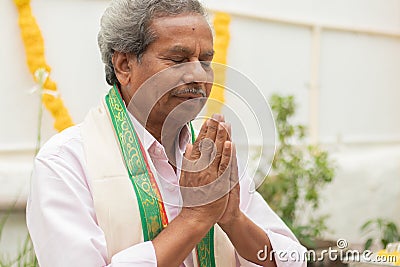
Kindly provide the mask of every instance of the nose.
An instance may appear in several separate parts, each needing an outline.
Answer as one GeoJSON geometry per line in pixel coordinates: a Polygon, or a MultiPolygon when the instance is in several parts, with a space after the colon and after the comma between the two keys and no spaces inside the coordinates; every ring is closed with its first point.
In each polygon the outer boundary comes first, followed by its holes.
{"type": "MultiPolygon", "coordinates": [[[[183,81],[185,84],[192,83],[204,83],[208,82],[208,73],[210,70],[205,69],[202,62],[198,61],[194,61],[186,63],[185,64],[185,71],[182,77],[183,81]]],[[[208,67],[206,67],[210,69],[212,68],[208,67]]]]}

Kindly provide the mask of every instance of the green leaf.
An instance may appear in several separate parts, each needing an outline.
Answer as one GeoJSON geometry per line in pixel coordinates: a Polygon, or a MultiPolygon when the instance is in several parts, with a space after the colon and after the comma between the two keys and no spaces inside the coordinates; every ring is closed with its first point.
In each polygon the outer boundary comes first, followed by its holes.
{"type": "Polygon", "coordinates": [[[265,180],[258,190],[277,214],[282,218],[299,238],[305,240],[312,240],[324,233],[327,229],[323,216],[317,215],[312,215],[311,218],[307,218],[307,225],[298,225],[305,213],[301,210],[307,207],[313,208],[317,208],[320,202],[320,191],[324,186],[332,181],[335,171],[332,163],[327,152],[323,150],[317,145],[311,146],[305,142],[306,138],[306,126],[304,125],[293,123],[292,119],[296,112],[297,106],[294,96],[284,96],[277,94],[273,94],[270,98],[270,103],[275,120],[278,133],[278,145],[276,149],[276,153],[272,163],[272,171],[276,177],[273,181],[269,179],[265,180]]]}
{"type": "Polygon", "coordinates": [[[366,231],[374,221],[372,220],[368,220],[368,221],[364,223],[361,227],[361,229],[362,231],[366,231]]]}
{"type": "Polygon", "coordinates": [[[371,246],[372,246],[373,240],[372,238],[368,238],[364,245],[364,250],[369,250],[371,246]]]}

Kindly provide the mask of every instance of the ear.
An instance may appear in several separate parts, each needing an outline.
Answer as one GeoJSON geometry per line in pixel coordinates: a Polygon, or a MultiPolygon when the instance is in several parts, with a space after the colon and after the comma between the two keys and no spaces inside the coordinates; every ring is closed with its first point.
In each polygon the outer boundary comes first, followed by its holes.
{"type": "Polygon", "coordinates": [[[122,86],[124,87],[128,85],[132,79],[131,75],[132,60],[137,60],[129,54],[116,51],[115,51],[112,58],[112,62],[114,67],[114,70],[117,78],[121,85],[122,86]]]}

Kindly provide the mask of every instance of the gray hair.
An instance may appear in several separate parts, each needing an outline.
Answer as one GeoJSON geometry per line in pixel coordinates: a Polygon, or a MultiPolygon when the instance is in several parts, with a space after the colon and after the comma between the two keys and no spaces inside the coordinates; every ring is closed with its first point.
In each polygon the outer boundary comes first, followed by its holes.
{"type": "Polygon", "coordinates": [[[198,0],[113,0],[101,18],[100,29],[98,36],[98,43],[105,68],[106,80],[108,84],[112,85],[115,83],[119,84],[113,68],[112,59],[114,51],[118,51],[124,53],[133,53],[139,60],[148,47],[156,38],[155,34],[149,27],[153,19],[162,17],[173,16],[187,13],[198,14],[206,17],[206,11],[198,0]]]}

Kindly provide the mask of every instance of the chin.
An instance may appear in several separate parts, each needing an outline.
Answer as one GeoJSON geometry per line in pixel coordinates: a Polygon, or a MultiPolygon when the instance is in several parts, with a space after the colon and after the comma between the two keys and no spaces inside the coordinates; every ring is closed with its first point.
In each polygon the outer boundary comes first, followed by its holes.
{"type": "Polygon", "coordinates": [[[206,98],[200,98],[196,99],[179,99],[179,104],[175,106],[175,108],[169,113],[168,117],[173,121],[178,124],[182,125],[196,118],[196,117],[200,112],[204,106],[206,102],[206,98]]]}

